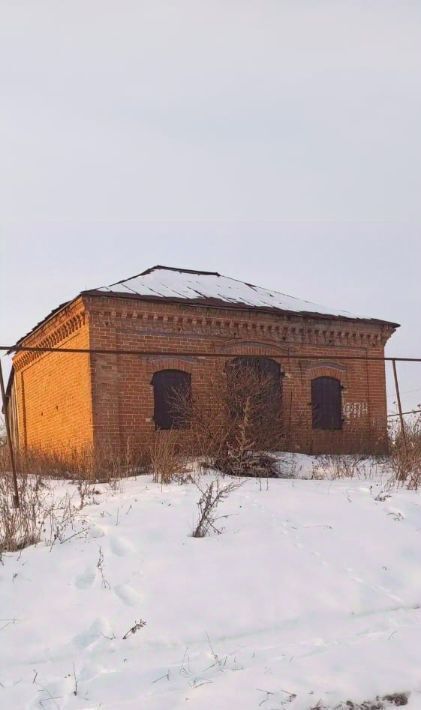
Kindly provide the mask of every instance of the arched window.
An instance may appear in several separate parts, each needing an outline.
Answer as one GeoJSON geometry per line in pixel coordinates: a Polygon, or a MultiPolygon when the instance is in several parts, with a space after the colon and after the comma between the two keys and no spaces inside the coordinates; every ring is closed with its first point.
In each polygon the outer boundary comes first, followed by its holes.
{"type": "Polygon", "coordinates": [[[342,386],[338,379],[331,377],[323,376],[312,380],[311,385],[312,413],[312,423],[313,429],[328,430],[338,430],[342,429],[342,386]]]}
{"type": "Polygon", "coordinates": [[[184,428],[186,425],[186,407],[188,407],[191,396],[191,375],[183,371],[167,369],[159,371],[153,374],[152,383],[154,390],[154,420],[156,428],[167,430],[184,428]]]}

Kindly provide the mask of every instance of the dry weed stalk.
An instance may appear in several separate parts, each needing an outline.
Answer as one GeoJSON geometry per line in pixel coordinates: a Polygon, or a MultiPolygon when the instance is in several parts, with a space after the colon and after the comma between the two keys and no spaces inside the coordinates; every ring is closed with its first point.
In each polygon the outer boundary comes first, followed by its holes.
{"type": "Polygon", "coordinates": [[[222,531],[216,527],[217,518],[216,515],[216,510],[219,504],[231,494],[235,490],[241,486],[244,482],[233,481],[222,486],[219,479],[213,479],[207,486],[203,487],[196,481],[195,483],[201,494],[200,498],[197,504],[199,511],[199,515],[197,523],[193,531],[192,536],[197,538],[201,538],[207,536],[211,530],[219,535],[222,531]]]}
{"type": "Polygon", "coordinates": [[[354,454],[341,455],[325,454],[317,456],[312,465],[312,479],[317,480],[329,479],[334,480],[346,478],[370,478],[373,473],[373,468],[378,470],[372,459],[369,459],[366,455],[354,454]]]}
{"type": "Polygon", "coordinates": [[[82,497],[79,490],[71,494],[67,492],[59,499],[54,494],[54,488],[49,484],[43,481],[41,477],[19,476],[18,481],[20,504],[19,509],[13,506],[13,483],[9,474],[0,474],[0,557],[2,552],[15,552],[38,542],[42,539],[52,548],[57,542],[61,544],[78,535],[84,534],[86,530],[81,519],[81,507],[92,500],[93,490],[84,492],[82,497]]]}
{"type": "Polygon", "coordinates": [[[421,485],[421,415],[417,415],[406,421],[405,426],[405,440],[399,425],[397,423],[391,430],[390,457],[391,465],[397,482],[401,483],[411,490],[417,490],[421,485]]]}
{"type": "Polygon", "coordinates": [[[135,622],[131,628],[124,634],[122,638],[123,640],[127,640],[130,636],[135,634],[137,631],[146,626],[146,621],[142,620],[144,619],[139,619],[139,620],[135,622]]]}
{"type": "Polygon", "coordinates": [[[18,481],[20,508],[15,508],[13,500],[13,486],[11,476],[3,473],[0,477],[0,553],[6,551],[17,551],[37,542],[40,538],[44,522],[44,514],[47,514],[48,498],[41,479],[37,477],[31,486],[26,477],[20,477],[18,481]]]}

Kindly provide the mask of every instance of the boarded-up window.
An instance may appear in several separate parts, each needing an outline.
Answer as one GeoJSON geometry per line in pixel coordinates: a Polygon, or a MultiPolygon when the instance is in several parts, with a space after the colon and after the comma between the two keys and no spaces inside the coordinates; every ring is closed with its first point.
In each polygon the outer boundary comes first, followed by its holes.
{"type": "Polygon", "coordinates": [[[152,382],[154,390],[154,420],[156,428],[166,430],[184,428],[186,425],[184,416],[186,407],[191,397],[191,374],[177,370],[163,370],[157,372],[153,375],[152,382]]]}
{"type": "Polygon", "coordinates": [[[320,377],[312,380],[311,386],[312,402],[312,423],[313,429],[330,430],[338,430],[342,429],[342,386],[338,379],[331,377],[320,377]]]}

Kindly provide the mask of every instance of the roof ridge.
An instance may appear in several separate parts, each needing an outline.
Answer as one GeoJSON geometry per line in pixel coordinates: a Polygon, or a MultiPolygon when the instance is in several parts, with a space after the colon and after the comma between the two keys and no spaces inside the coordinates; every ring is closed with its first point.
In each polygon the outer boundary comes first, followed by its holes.
{"type": "Polygon", "coordinates": [[[245,285],[253,289],[261,289],[262,291],[271,292],[289,298],[298,302],[303,302],[309,305],[326,307],[323,305],[306,299],[302,299],[287,293],[248,282],[230,276],[226,276],[218,272],[190,269],[179,267],[174,267],[162,265],[156,265],[130,277],[124,278],[104,288],[110,288],[116,285],[125,284],[125,283],[141,276],[148,275],[156,270],[162,270],[199,275],[211,275],[230,280],[240,284],[245,285]]]}
{"type": "Polygon", "coordinates": [[[147,275],[151,273],[156,270],[163,270],[183,273],[187,273],[199,275],[210,275],[214,276],[221,277],[221,274],[217,272],[200,270],[189,269],[180,267],[173,267],[162,265],[155,265],[141,272],[130,277],[125,278],[118,281],[107,286],[109,288],[113,286],[121,284],[139,277],[147,275]]]}

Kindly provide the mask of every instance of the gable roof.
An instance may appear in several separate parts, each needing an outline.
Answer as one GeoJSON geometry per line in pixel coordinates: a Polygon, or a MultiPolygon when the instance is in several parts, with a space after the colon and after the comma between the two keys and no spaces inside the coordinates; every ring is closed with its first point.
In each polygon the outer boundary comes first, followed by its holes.
{"type": "Polygon", "coordinates": [[[273,290],[268,289],[221,275],[217,272],[197,271],[188,269],[169,267],[158,265],[136,275],[109,285],[84,293],[95,294],[128,296],[148,300],[161,300],[191,303],[210,306],[231,306],[252,309],[259,309],[310,316],[318,316],[338,319],[361,320],[398,326],[387,321],[357,315],[304,300],[273,290]]]}

